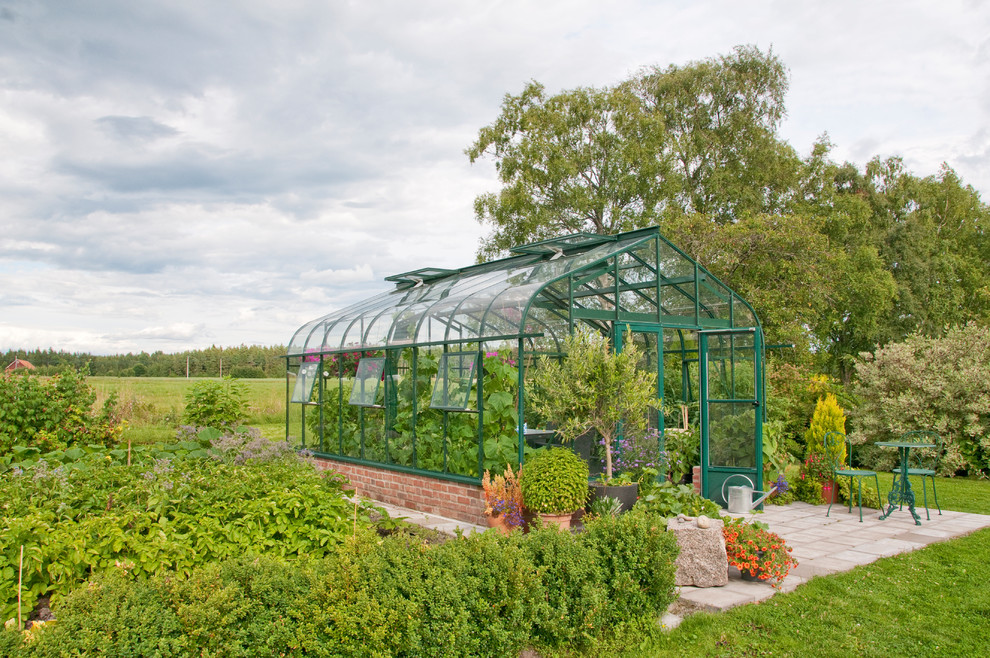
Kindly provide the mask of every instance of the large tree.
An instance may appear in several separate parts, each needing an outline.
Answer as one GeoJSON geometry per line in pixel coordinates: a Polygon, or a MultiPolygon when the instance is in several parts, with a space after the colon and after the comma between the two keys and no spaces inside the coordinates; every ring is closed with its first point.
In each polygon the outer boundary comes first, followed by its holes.
{"type": "Polygon", "coordinates": [[[784,206],[800,170],[800,159],[776,134],[784,111],[783,98],[787,88],[786,68],[774,54],[740,46],[732,54],[679,67],[645,69],[636,77],[605,89],[581,88],[549,96],[541,84],[531,81],[519,95],[506,95],[497,121],[480,129],[478,139],[466,151],[472,163],[483,157],[494,158],[502,190],[477,197],[475,204],[476,218],[493,229],[479,251],[479,259],[497,256],[512,246],[573,231],[612,233],[655,224],[660,217],[701,212],[723,223],[756,212],[776,212],[784,206]]]}
{"type": "Polygon", "coordinates": [[[948,167],[924,179],[906,172],[899,158],[874,159],[863,169],[830,159],[831,144],[825,134],[803,161],[778,134],[788,82],[786,67],[772,52],[739,46],[732,53],[683,66],[653,67],[611,87],[574,89],[550,96],[538,82],[529,83],[520,95],[506,95],[498,119],[482,129],[467,153],[471,160],[493,157],[502,189],[476,198],[476,219],[492,229],[479,250],[479,260],[500,256],[512,246],[576,231],[608,234],[656,224],[675,242],[752,303],[763,319],[770,343],[796,343],[806,359],[848,381],[856,355],[918,332],[939,336],[948,326],[971,321],[990,324],[990,208],[948,167]]]}

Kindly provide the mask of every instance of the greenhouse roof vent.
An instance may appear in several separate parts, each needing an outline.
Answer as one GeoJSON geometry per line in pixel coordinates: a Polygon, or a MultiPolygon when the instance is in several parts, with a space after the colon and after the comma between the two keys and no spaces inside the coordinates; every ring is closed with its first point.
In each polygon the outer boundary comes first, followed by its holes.
{"type": "Polygon", "coordinates": [[[550,239],[510,248],[510,253],[549,256],[553,259],[559,258],[563,255],[581,252],[602,244],[615,241],[617,237],[613,235],[603,235],[584,233],[576,233],[569,235],[550,239]]]}
{"type": "Polygon", "coordinates": [[[397,287],[410,286],[417,287],[446,277],[458,273],[458,270],[454,270],[438,268],[423,268],[400,274],[391,275],[384,280],[396,283],[397,287]]]}

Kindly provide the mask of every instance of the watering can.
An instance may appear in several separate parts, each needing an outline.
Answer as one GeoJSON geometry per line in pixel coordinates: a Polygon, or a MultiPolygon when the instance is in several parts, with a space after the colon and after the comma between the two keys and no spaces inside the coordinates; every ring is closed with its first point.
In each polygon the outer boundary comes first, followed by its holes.
{"type": "Polygon", "coordinates": [[[729,514],[743,514],[751,512],[755,507],[759,505],[767,498],[776,491],[776,486],[773,487],[757,500],[753,500],[754,493],[764,493],[754,491],[753,482],[745,475],[736,473],[730,476],[723,482],[722,489],[722,493],[723,499],[727,501],[729,514]],[[728,486],[728,495],[726,498],[726,485],[734,478],[741,478],[747,481],[750,485],[728,486]]]}

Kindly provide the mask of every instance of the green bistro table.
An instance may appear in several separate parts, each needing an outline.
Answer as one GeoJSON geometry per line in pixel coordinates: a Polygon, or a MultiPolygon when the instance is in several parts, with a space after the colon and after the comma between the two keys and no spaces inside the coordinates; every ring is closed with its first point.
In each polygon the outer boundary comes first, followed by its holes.
{"type": "Polygon", "coordinates": [[[876,442],[875,446],[890,447],[895,447],[899,449],[900,463],[900,473],[895,478],[892,489],[888,495],[889,506],[886,512],[879,517],[883,519],[888,517],[896,507],[907,504],[916,524],[921,525],[920,517],[915,509],[915,499],[908,475],[908,458],[911,448],[932,448],[936,446],[932,443],[927,443],[895,441],[891,442],[876,442]]]}

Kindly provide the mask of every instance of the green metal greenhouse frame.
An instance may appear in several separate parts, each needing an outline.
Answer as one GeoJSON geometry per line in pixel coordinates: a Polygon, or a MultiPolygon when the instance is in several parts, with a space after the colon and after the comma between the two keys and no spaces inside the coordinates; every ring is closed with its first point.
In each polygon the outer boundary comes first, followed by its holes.
{"type": "MultiPolygon", "coordinates": [[[[562,356],[562,340],[580,326],[607,335],[619,351],[630,338],[645,348],[643,366],[658,373],[658,396],[667,398],[668,407],[679,402],[698,405],[704,495],[724,504],[720,491],[726,478],[741,473],[761,489],[763,400],[765,395],[763,334],[757,315],[749,304],[662,236],[656,227],[609,236],[580,233],[515,247],[507,258],[457,269],[425,268],[385,278],[395,287],[374,297],[309,322],[294,333],[287,351],[286,438],[320,457],[475,484],[480,483],[483,470],[523,462],[528,451],[551,436],[552,419],[540,419],[526,407],[527,372],[537,366],[539,355],[562,356]]],[[[663,436],[663,414],[652,421],[663,436]]]]}

